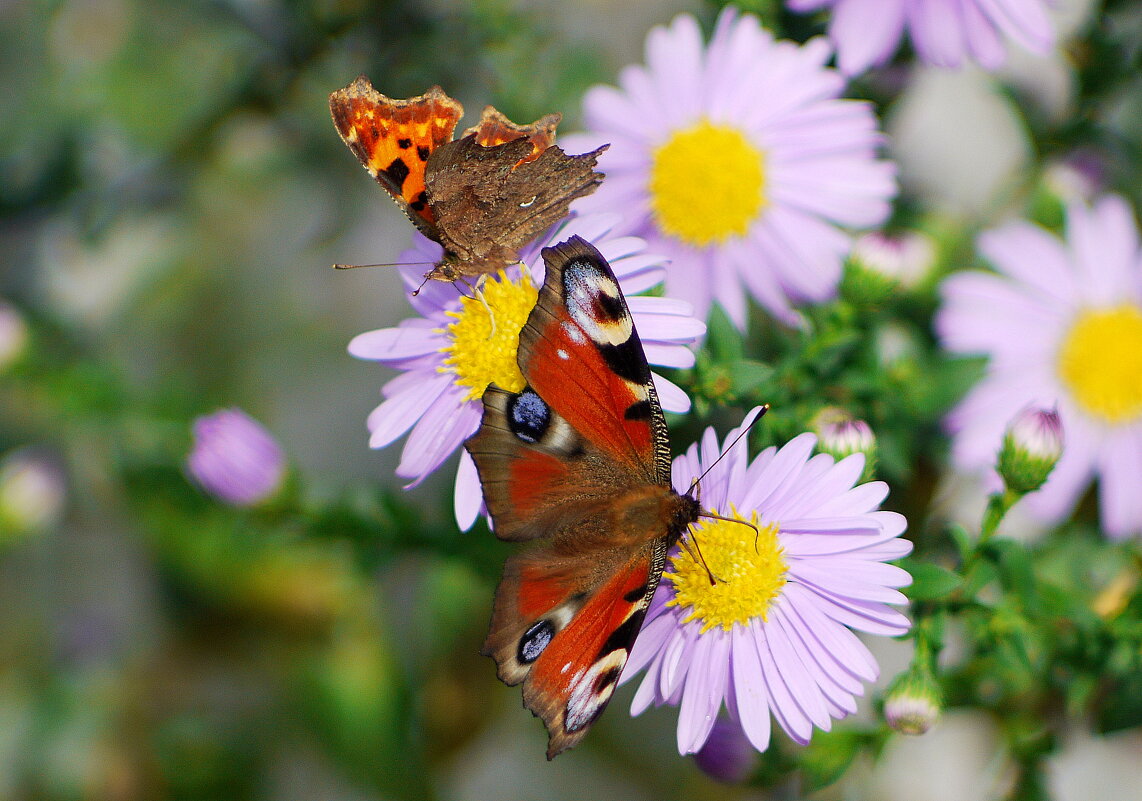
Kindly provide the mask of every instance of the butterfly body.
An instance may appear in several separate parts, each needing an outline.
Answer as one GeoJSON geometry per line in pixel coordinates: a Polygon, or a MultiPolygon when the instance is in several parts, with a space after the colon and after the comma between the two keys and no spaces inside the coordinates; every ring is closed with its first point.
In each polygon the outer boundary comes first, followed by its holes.
{"type": "Polygon", "coordinates": [[[530,545],[507,560],[483,652],[496,660],[499,677],[508,684],[523,684],[524,705],[544,720],[549,734],[548,758],[577,743],[610,700],[661,574],[668,551],[699,516],[698,501],[672,489],[666,427],[640,341],[615,277],[598,251],[581,239],[574,238],[543,252],[547,273],[537,303],[520,335],[519,366],[528,385],[517,394],[491,386],[485,394],[482,427],[466,445],[476,463],[497,537],[530,545]]]}
{"type": "Polygon", "coordinates": [[[519,249],[567,215],[571,202],[594,191],[604,176],[594,170],[601,148],[588,154],[569,156],[553,143],[560,115],[549,114],[529,125],[518,125],[490,106],[485,108],[479,124],[454,141],[453,132],[463,113],[462,106],[435,86],[419,97],[397,101],[378,93],[364,76],[329,97],[334,124],[345,143],[424,235],[443,246],[444,256],[427,274],[428,278],[450,281],[479,276],[519,262],[519,249]]]}

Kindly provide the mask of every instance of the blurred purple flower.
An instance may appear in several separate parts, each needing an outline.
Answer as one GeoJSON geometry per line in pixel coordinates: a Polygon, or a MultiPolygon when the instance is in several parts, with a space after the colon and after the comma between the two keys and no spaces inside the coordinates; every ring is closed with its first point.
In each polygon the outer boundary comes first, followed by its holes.
{"type": "Polygon", "coordinates": [[[759,761],[757,752],[743,732],[740,725],[719,715],[706,742],[695,755],[695,762],[702,771],[716,780],[728,784],[738,784],[749,778],[759,761]]]}
{"type": "Polygon", "coordinates": [[[590,89],[583,100],[587,134],[564,138],[575,151],[610,142],[599,163],[608,178],[596,193],[576,202],[575,209],[624,214],[623,230],[646,238],[651,248],[670,257],[666,269],[666,294],[691,301],[698,317],[705,319],[713,302],[718,302],[739,329],[744,329],[747,315],[746,291],[773,314],[788,323],[798,322],[791,303],[824,301],[835,293],[852,240],[845,229],[877,226],[887,218],[896,188],[894,164],[876,157],[883,140],[871,103],[839,98],[846,89],[844,76],[824,66],[832,51],[822,38],[803,44],[776,40],[755,18],[728,7],[720,14],[709,45],[704,45],[698,23],[691,15],[678,15],[670,26],[652,29],[646,40],[646,66],[629,66],[620,74],[620,88],[601,86],[590,89]]]}
{"type": "MultiPolygon", "coordinates": [[[[647,670],[633,699],[632,714],[639,714],[652,704],[679,705],[678,744],[680,753],[695,753],[708,741],[722,705],[756,750],[765,751],[771,739],[771,714],[793,740],[807,744],[814,727],[829,731],[832,720],[856,712],[856,698],[878,674],[877,662],[851,629],[893,637],[909,630],[909,620],[891,606],[907,603],[897,588],[911,583],[907,571],[884,563],[910,553],[912,543],[900,537],[907,523],[900,514],[876,510],[888,491],[882,481],[855,486],[865,462],[860,453],[837,462],[826,454],[811,455],[816,437],[804,433],[780,449],[769,448],[748,464],[745,447],[732,448],[702,481],[702,506],[758,528],[722,520],[701,521],[688,535],[698,542],[706,565],[697,563],[687,549],[674,549],[621,679],[628,682],[639,670],[647,670]]],[[[673,462],[673,484],[682,491],[721,454],[714,431],[708,429],[702,440],[673,462]]],[[[741,428],[727,435],[726,442],[733,442],[741,428]]]]}
{"type": "Polygon", "coordinates": [[[1033,52],[1044,53],[1054,44],[1055,32],[1047,11],[1048,0],[857,0],[786,0],[786,5],[794,11],[807,12],[825,8],[834,9],[827,33],[837,49],[839,69],[847,75],[857,75],[870,68],[884,65],[897,50],[906,30],[920,60],[936,66],[957,68],[972,60],[987,69],[999,68],[1006,59],[1005,38],[1033,52]]]}
{"type": "Polygon", "coordinates": [[[240,409],[231,408],[198,418],[193,423],[193,445],[187,463],[190,474],[202,488],[224,502],[236,506],[251,506],[269,498],[279,489],[285,474],[285,455],[278,443],[268,431],[240,409]]]}
{"type": "Polygon", "coordinates": [[[999,274],[973,271],[950,276],[942,285],[943,307],[936,316],[936,330],[948,351],[989,356],[988,374],[947,417],[947,426],[954,436],[952,459],[961,468],[984,471],[993,467],[1009,422],[1026,406],[1057,409],[1066,437],[1066,447],[1042,489],[1026,498],[1027,509],[1046,522],[1064,518],[1097,475],[1102,525],[1108,535],[1117,539],[1142,533],[1142,492],[1138,492],[1142,468],[1142,260],[1137,223],[1128,204],[1118,196],[1107,196],[1092,206],[1074,202],[1068,208],[1066,241],[1030,222],[1016,221],[980,235],[978,249],[999,274]]]}

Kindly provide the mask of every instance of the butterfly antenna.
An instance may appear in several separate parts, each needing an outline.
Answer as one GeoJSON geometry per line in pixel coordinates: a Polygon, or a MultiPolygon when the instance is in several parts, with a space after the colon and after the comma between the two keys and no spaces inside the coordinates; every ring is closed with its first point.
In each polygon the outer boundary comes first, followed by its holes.
{"type": "Polygon", "coordinates": [[[690,556],[694,561],[701,565],[706,572],[711,586],[716,585],[716,579],[700,550],[696,537],[691,533],[689,538],[682,538],[679,542],[682,547],[690,556]]]}
{"type": "Polygon", "coordinates": [[[744,437],[749,433],[770,408],[770,404],[764,404],[761,408],[759,412],[749,424],[723,449],[721,453],[698,477],[694,479],[687,493],[690,494],[697,488],[699,494],[696,496],[700,501],[700,483],[706,476],[731,450],[744,437]]]}
{"type": "Polygon", "coordinates": [[[424,276],[424,278],[420,284],[411,294],[414,297],[418,296],[421,291],[430,279],[431,272],[424,276]]]}
{"type": "Polygon", "coordinates": [[[389,267],[414,266],[423,266],[431,262],[400,262],[398,263],[383,263],[361,264],[350,264],[336,263],[332,265],[332,268],[338,270],[344,270],[368,268],[389,267]]]}

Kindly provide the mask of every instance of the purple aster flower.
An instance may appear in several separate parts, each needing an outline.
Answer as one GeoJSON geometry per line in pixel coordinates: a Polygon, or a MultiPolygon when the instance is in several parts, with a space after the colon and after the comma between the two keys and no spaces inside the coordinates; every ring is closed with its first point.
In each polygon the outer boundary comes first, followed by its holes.
{"type": "MultiPolygon", "coordinates": [[[[405,320],[397,326],[364,333],[352,339],[348,351],[358,358],[376,360],[404,372],[383,386],[384,401],[369,415],[370,448],[386,447],[411,429],[395,473],[415,485],[441,465],[480,426],[483,390],[492,382],[512,390],[523,389],[523,379],[517,364],[518,335],[533,307],[543,280],[542,248],[577,234],[592,242],[608,260],[622,286],[650,364],[684,369],[694,364],[694,354],[687,346],[706,333],[704,324],[692,316],[690,304],[668,298],[634,296],[662,282],[661,258],[644,253],[645,241],[634,237],[611,235],[616,215],[575,215],[521,252],[523,267],[485,278],[480,293],[484,301],[462,296],[453,285],[431,281],[410,301],[420,317],[405,320]]],[[[482,493],[474,463],[465,451],[460,458],[454,496],[456,519],[462,530],[470,528],[482,508],[482,493]]],[[[680,388],[657,374],[653,377],[664,410],[686,412],[691,402],[680,388]]],[[[414,247],[400,256],[401,263],[431,264],[440,259],[440,246],[417,234],[414,247]]],[[[410,290],[423,283],[423,267],[402,268],[402,276],[410,290]]]]}
{"type": "MultiPolygon", "coordinates": [[[[909,620],[889,605],[907,603],[896,589],[911,582],[907,571],[884,563],[910,553],[911,543],[899,537],[906,525],[902,515],[876,509],[888,491],[882,481],[855,486],[865,463],[860,453],[837,462],[827,454],[813,455],[814,435],[802,434],[780,449],[769,448],[748,464],[744,446],[731,449],[701,482],[702,506],[740,522],[705,519],[690,529],[706,565],[695,561],[687,547],[673,551],[622,678],[647,670],[633,700],[632,714],[639,714],[653,703],[679,705],[678,742],[680,753],[697,753],[708,740],[721,707],[759,752],[770,742],[770,714],[797,743],[808,743],[814,726],[828,731],[833,720],[856,712],[856,697],[879,673],[874,657],[851,630],[894,637],[908,631],[909,620]]],[[[720,456],[721,449],[712,430],[673,463],[674,486],[682,491],[720,456]]],[[[725,437],[732,443],[741,428],[725,437]]]]}
{"type": "Polygon", "coordinates": [[[226,503],[237,506],[251,506],[269,498],[279,489],[285,474],[285,455],[277,442],[267,430],[240,409],[230,408],[194,420],[192,450],[188,458],[188,468],[195,481],[204,489],[226,503]]]}
{"type": "Polygon", "coordinates": [[[1137,488],[1142,469],[1142,255],[1137,224],[1125,200],[1109,195],[1092,206],[1076,202],[1068,207],[1066,241],[1031,223],[1018,220],[982,234],[977,242],[980,253],[998,270],[998,274],[973,271],[948,277],[942,288],[943,306],[936,317],[936,328],[944,346],[954,352],[989,356],[987,375],[950,414],[946,422],[954,437],[952,458],[958,467],[983,471],[993,466],[1009,422],[1027,405],[1056,409],[1066,435],[1066,447],[1044,486],[1024,501],[1031,512],[1048,523],[1064,518],[1097,475],[1102,526],[1115,539],[1142,533],[1142,495],[1137,488]]]}
{"type": "Polygon", "coordinates": [[[670,26],[652,29],[646,43],[647,66],[629,66],[620,74],[620,88],[594,87],[583,101],[588,134],[565,138],[574,150],[609,142],[611,147],[598,161],[608,178],[595,194],[576,202],[575,208],[623,213],[623,231],[645,237],[653,250],[667,254],[666,294],[690,300],[702,319],[716,300],[738,327],[744,329],[747,310],[744,290],[784,322],[797,322],[791,303],[825,300],[834,294],[851,241],[842,227],[865,228],[884,222],[896,189],[894,165],[875,156],[883,139],[870,103],[838,98],[846,87],[842,75],[824,66],[832,51],[822,38],[803,45],[776,40],[752,17],[728,8],[719,16],[710,44],[704,45],[696,20],[680,14],[670,26]]]}
{"type": "Polygon", "coordinates": [[[972,60],[988,70],[1001,66],[1006,59],[1005,38],[1035,53],[1045,53],[1054,43],[1054,30],[1047,12],[1048,0],[785,0],[791,10],[806,12],[826,8],[834,9],[827,33],[837,49],[839,69],[847,75],[855,75],[886,63],[896,51],[906,30],[920,59],[935,66],[958,67],[972,60]]]}
{"type": "Polygon", "coordinates": [[[738,724],[729,720],[722,715],[715,722],[708,739],[694,757],[699,768],[714,779],[727,784],[738,784],[749,778],[759,762],[757,752],[738,724]]]}

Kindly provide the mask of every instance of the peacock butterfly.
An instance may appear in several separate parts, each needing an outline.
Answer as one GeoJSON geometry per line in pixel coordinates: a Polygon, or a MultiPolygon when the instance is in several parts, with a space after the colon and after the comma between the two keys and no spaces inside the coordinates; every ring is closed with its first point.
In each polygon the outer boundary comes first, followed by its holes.
{"type": "Polygon", "coordinates": [[[560,114],[548,114],[530,125],[518,126],[491,106],[485,107],[479,124],[454,141],[453,132],[463,113],[462,105],[435,86],[423,95],[405,100],[392,99],[378,92],[363,75],[347,87],[330,94],[330,108],[335,126],[344,142],[423,234],[444,247],[444,256],[425,277],[448,281],[480,276],[518,262],[518,250],[568,214],[571,202],[596,190],[604,175],[593,170],[604,147],[583,155],[569,156],[553,143],[560,114]]]}
{"type": "Polygon", "coordinates": [[[668,551],[699,516],[699,501],[672,489],[667,429],[638,334],[613,272],[599,252],[582,238],[576,237],[542,251],[547,274],[537,302],[519,336],[518,363],[528,386],[516,393],[491,385],[484,394],[481,428],[465,445],[476,463],[495,534],[502,540],[531,543],[531,547],[511,556],[505,564],[483,653],[496,659],[499,678],[511,686],[522,683],[524,705],[544,721],[549,735],[548,759],[576,744],[609,702],[661,575],[668,551]]]}

